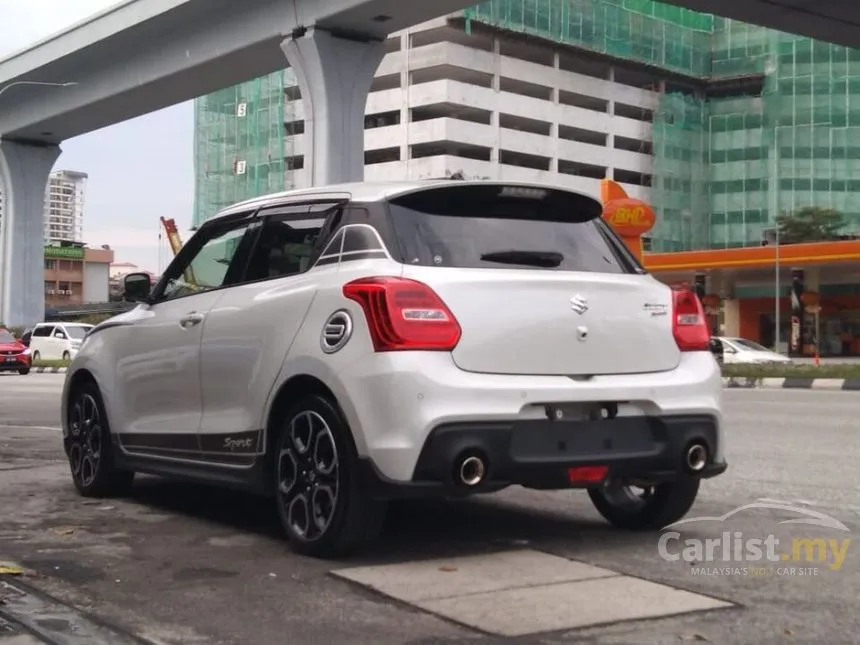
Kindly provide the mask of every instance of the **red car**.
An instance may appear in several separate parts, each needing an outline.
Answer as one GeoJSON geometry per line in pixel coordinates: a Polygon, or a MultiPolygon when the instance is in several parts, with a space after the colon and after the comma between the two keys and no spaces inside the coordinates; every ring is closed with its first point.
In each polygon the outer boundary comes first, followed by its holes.
{"type": "Polygon", "coordinates": [[[31,364],[31,358],[29,348],[19,340],[15,338],[13,334],[4,328],[0,328],[0,372],[7,371],[16,371],[23,376],[30,372],[31,364]]]}

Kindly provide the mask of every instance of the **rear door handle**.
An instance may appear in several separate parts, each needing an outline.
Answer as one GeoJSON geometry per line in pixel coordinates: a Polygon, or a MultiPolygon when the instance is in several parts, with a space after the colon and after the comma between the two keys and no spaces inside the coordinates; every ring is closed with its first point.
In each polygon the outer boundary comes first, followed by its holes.
{"type": "Polygon", "coordinates": [[[205,315],[192,311],[185,315],[184,317],[180,319],[179,323],[182,328],[187,329],[195,326],[203,321],[205,315]]]}

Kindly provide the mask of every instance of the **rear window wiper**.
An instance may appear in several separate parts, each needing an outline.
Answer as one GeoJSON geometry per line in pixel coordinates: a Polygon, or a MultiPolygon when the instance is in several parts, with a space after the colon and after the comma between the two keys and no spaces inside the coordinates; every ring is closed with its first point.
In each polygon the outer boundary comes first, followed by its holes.
{"type": "Polygon", "coordinates": [[[517,250],[512,249],[510,250],[502,250],[485,253],[480,256],[480,260],[491,262],[526,265],[542,267],[558,267],[565,258],[561,253],[550,251],[539,251],[517,250]]]}

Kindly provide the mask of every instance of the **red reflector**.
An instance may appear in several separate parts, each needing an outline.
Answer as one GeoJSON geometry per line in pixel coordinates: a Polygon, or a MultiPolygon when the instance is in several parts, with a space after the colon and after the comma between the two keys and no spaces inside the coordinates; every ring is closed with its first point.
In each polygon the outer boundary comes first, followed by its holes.
{"type": "Polygon", "coordinates": [[[673,318],[672,322],[673,334],[677,345],[681,351],[708,351],[710,334],[702,305],[697,295],[688,289],[674,289],[673,294],[673,318]]]}
{"type": "Polygon", "coordinates": [[[602,466],[592,466],[574,467],[568,469],[568,476],[569,482],[573,484],[580,483],[595,483],[600,482],[605,478],[608,473],[609,467],[604,465],[602,466]]]}

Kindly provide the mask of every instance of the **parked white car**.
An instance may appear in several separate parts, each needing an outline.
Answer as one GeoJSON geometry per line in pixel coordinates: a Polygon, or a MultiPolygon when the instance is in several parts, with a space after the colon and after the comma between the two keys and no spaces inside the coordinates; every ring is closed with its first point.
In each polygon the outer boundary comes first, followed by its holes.
{"type": "Polygon", "coordinates": [[[71,360],[76,356],[86,335],[94,326],[89,324],[68,322],[47,322],[36,324],[32,330],[29,347],[33,361],[46,360],[71,360]]]}
{"type": "Polygon", "coordinates": [[[756,364],[779,363],[793,363],[792,359],[769,349],[753,341],[735,337],[716,337],[723,345],[723,363],[728,364],[756,364]]]}
{"type": "Polygon", "coordinates": [[[586,489],[597,509],[611,524],[629,529],[658,529],[682,518],[692,506],[702,478],[717,476],[727,468],[723,450],[721,370],[708,349],[709,335],[701,303],[691,291],[673,290],[648,274],[601,217],[602,205],[593,198],[563,189],[485,181],[428,181],[405,183],[358,183],[273,194],[232,206],[200,226],[153,287],[146,273],[125,276],[125,297],[141,304],[93,329],[67,373],[61,404],[64,445],[76,488],[86,497],[127,493],[136,472],[193,479],[273,496],[286,534],[296,551],[317,556],[341,556],[378,533],[388,501],[396,497],[455,496],[494,492],[514,484],[537,489],[586,489]]]}

